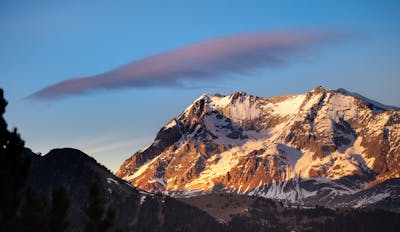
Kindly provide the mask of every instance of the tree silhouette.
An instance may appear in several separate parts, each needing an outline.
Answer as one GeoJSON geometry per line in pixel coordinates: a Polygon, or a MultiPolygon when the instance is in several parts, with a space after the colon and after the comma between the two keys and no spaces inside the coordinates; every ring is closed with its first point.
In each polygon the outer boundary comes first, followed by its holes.
{"type": "Polygon", "coordinates": [[[45,232],[49,231],[48,215],[48,211],[47,206],[45,199],[38,197],[34,191],[29,187],[26,192],[26,200],[24,205],[21,210],[20,222],[17,227],[19,229],[16,231],[38,231],[45,232]]]}
{"type": "Polygon", "coordinates": [[[67,191],[65,187],[61,187],[52,191],[52,208],[50,211],[49,220],[49,226],[52,232],[60,232],[65,231],[68,226],[67,218],[68,212],[68,210],[70,203],[67,193],[67,191]]]}
{"type": "Polygon", "coordinates": [[[8,102],[4,99],[4,94],[2,89],[0,89],[0,181],[1,190],[0,193],[0,231],[15,231],[17,219],[17,213],[20,202],[20,193],[26,179],[29,167],[30,158],[22,156],[22,151],[24,147],[24,142],[20,137],[15,127],[12,131],[8,131],[6,122],[3,115],[8,102]]]}
{"type": "Polygon", "coordinates": [[[109,207],[108,207],[106,211],[103,200],[100,195],[99,187],[97,184],[93,184],[90,189],[88,201],[87,206],[85,210],[88,219],[85,224],[85,232],[105,232],[113,225],[115,217],[115,211],[109,207]]]}

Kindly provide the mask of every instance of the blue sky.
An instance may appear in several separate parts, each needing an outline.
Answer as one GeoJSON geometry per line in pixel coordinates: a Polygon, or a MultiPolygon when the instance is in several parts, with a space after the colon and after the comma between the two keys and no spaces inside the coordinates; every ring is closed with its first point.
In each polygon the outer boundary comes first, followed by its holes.
{"type": "Polygon", "coordinates": [[[83,150],[113,170],[134,152],[151,143],[160,128],[201,94],[206,92],[227,94],[234,91],[243,91],[260,96],[271,96],[292,93],[302,93],[320,84],[329,89],[345,88],[386,104],[400,106],[400,75],[400,1],[217,1],[34,1],[2,0],[0,4],[0,85],[4,90],[9,103],[6,119],[11,127],[17,126],[28,146],[36,152],[46,153],[53,147],[75,147],[83,150]],[[226,70],[198,82],[196,88],[177,86],[160,86],[120,88],[96,91],[56,99],[26,100],[26,97],[44,88],[71,78],[97,75],[145,58],[223,36],[240,35],[260,32],[301,31],[305,30],[342,31],[353,35],[340,42],[323,44],[289,58],[287,65],[272,67],[267,65],[243,72],[230,72],[226,70]]]}

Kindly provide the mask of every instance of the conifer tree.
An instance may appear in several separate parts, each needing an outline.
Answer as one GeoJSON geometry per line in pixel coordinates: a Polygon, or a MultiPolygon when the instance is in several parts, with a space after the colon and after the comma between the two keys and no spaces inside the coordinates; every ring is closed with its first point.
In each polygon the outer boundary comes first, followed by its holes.
{"type": "Polygon", "coordinates": [[[0,89],[0,181],[0,206],[0,231],[15,231],[17,222],[17,213],[20,203],[20,194],[27,176],[29,165],[29,158],[25,157],[22,157],[22,153],[24,146],[24,142],[20,137],[15,127],[12,131],[8,131],[6,122],[3,115],[8,102],[4,99],[4,94],[2,89],[0,89]]]}
{"type": "Polygon", "coordinates": [[[51,231],[54,232],[60,232],[65,231],[68,226],[67,218],[68,214],[68,210],[70,203],[67,193],[67,191],[65,187],[60,187],[60,188],[53,190],[52,195],[52,209],[51,207],[49,218],[50,218],[49,225],[51,231]]]}
{"type": "Polygon", "coordinates": [[[38,231],[45,232],[49,231],[48,214],[48,210],[47,205],[45,199],[41,198],[29,187],[26,192],[26,200],[24,205],[21,210],[20,220],[17,227],[17,231],[25,232],[34,231],[38,231]]]}
{"type": "Polygon", "coordinates": [[[89,194],[88,202],[85,211],[88,218],[85,224],[85,232],[105,232],[113,225],[115,217],[115,211],[109,207],[108,207],[106,211],[104,202],[100,195],[99,187],[97,184],[93,184],[90,189],[89,194]]]}

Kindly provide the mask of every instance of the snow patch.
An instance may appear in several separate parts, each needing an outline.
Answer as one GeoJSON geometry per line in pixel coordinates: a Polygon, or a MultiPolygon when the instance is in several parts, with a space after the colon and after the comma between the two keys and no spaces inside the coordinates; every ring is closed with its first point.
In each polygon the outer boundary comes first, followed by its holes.
{"type": "Polygon", "coordinates": [[[140,205],[142,205],[145,201],[147,196],[146,195],[142,195],[140,199],[140,205]]]}
{"type": "Polygon", "coordinates": [[[302,108],[303,110],[308,111],[315,105],[318,104],[322,96],[322,94],[316,94],[315,96],[314,94],[302,108]]]}
{"type": "Polygon", "coordinates": [[[301,194],[303,198],[307,198],[312,196],[316,196],[318,192],[317,190],[313,191],[307,191],[306,189],[302,188],[301,189],[301,194]]]}
{"type": "Polygon", "coordinates": [[[296,95],[292,96],[285,100],[281,102],[275,104],[271,106],[273,110],[275,115],[284,116],[298,113],[300,107],[304,100],[306,96],[307,95],[302,94],[300,95],[296,95]]]}
{"type": "Polygon", "coordinates": [[[106,178],[107,183],[109,184],[113,183],[119,185],[118,181],[115,180],[115,179],[108,177],[110,178],[106,178]]]}
{"type": "Polygon", "coordinates": [[[380,193],[370,196],[365,197],[357,201],[357,204],[353,207],[357,208],[364,207],[371,204],[375,203],[384,199],[391,196],[389,192],[383,192],[385,193],[380,193]]]}
{"type": "Polygon", "coordinates": [[[140,166],[138,170],[136,171],[131,175],[123,177],[123,179],[128,181],[131,180],[132,180],[138,177],[144,173],[149,167],[151,164],[157,160],[157,157],[155,157],[155,158],[147,162],[141,166],[140,166]]]}
{"type": "Polygon", "coordinates": [[[172,119],[168,124],[163,127],[166,129],[168,129],[173,127],[177,125],[176,120],[174,119],[172,119]]]}
{"type": "Polygon", "coordinates": [[[294,169],[295,166],[297,162],[303,155],[303,153],[299,150],[288,146],[283,144],[278,144],[277,149],[283,151],[288,159],[290,166],[294,169]]]}

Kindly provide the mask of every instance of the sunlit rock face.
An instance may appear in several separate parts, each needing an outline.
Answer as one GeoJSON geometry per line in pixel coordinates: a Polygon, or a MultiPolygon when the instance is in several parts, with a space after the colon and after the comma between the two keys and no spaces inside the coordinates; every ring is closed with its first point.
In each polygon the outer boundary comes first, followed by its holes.
{"type": "Polygon", "coordinates": [[[323,192],[318,186],[324,183],[330,183],[329,188],[336,191],[334,197],[362,191],[386,180],[400,177],[400,112],[398,108],[384,105],[343,89],[335,90],[326,90],[320,86],[304,94],[263,98],[240,92],[233,93],[226,96],[205,94],[198,98],[177,117],[168,122],[158,133],[153,143],[148,147],[136,153],[122,164],[116,175],[126,180],[136,187],[152,192],[161,191],[171,194],[188,194],[201,192],[220,191],[231,192],[304,202],[323,192]],[[352,181],[340,181],[344,178],[352,178],[352,181]]]}

